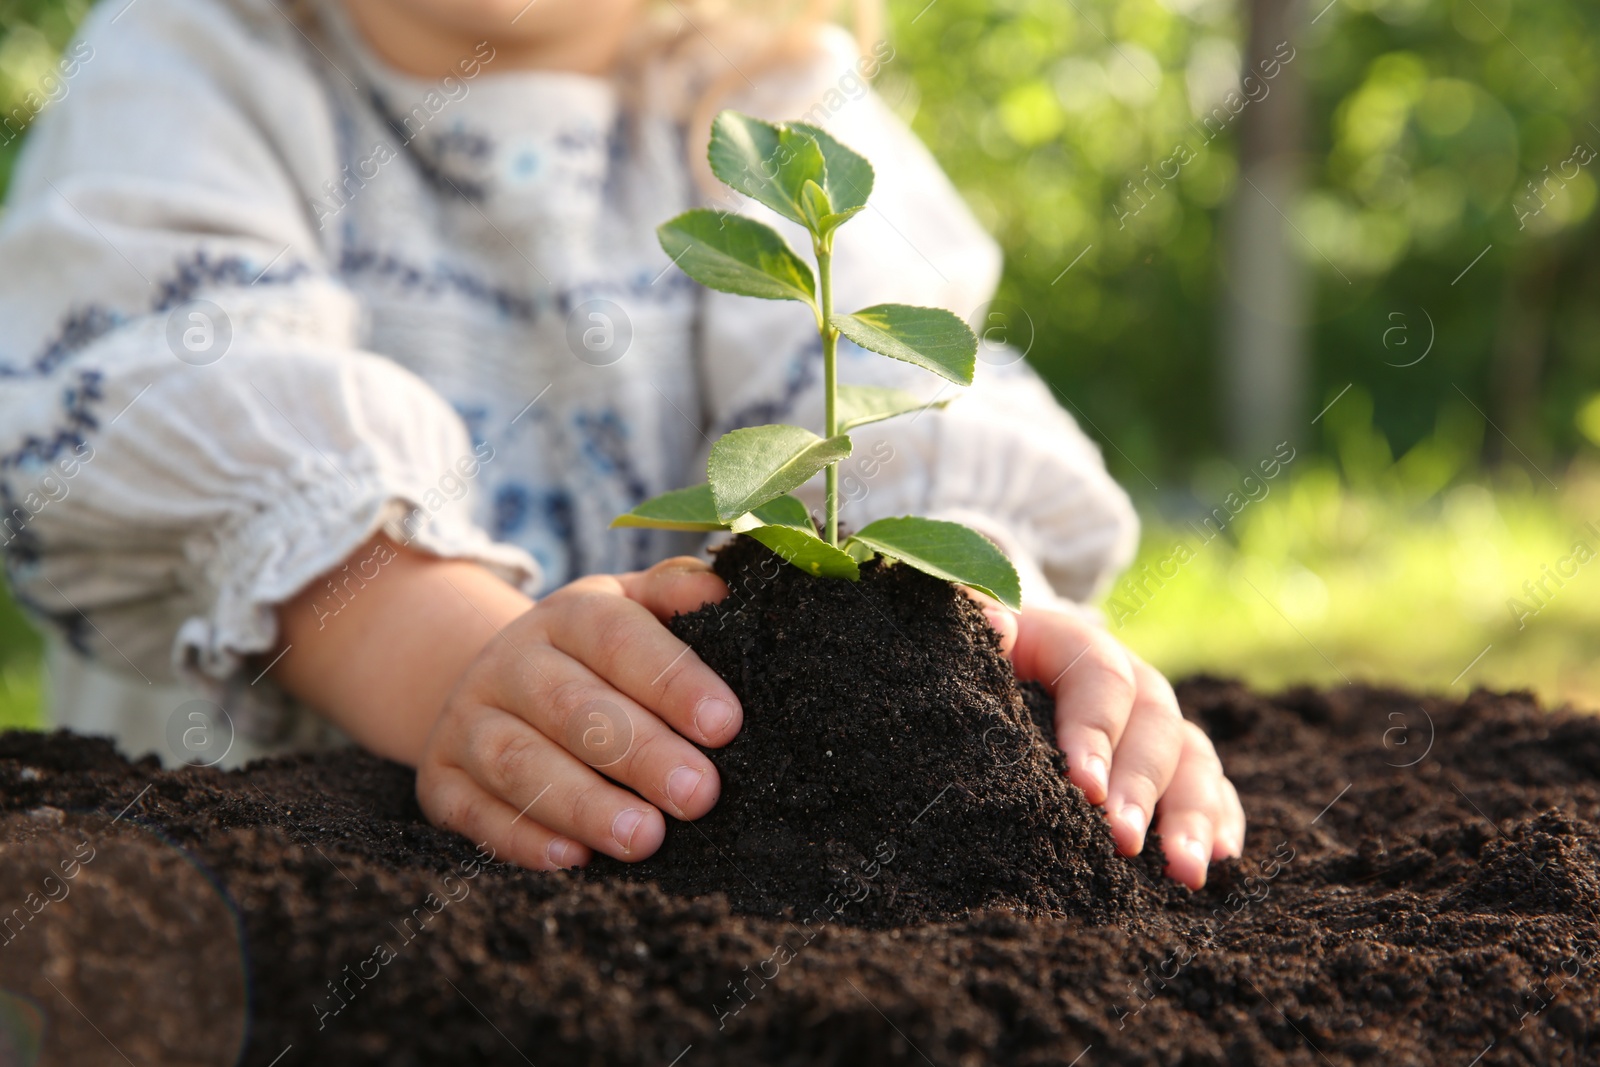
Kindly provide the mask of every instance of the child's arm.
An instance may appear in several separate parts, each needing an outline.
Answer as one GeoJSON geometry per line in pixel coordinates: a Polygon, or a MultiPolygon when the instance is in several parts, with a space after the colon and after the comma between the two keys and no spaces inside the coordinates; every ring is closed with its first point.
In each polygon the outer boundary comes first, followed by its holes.
{"type": "Polygon", "coordinates": [[[280,702],[241,665],[278,644],[273,608],[336,566],[380,530],[432,554],[483,563],[506,581],[537,588],[540,572],[528,552],[492,539],[471,515],[465,489],[495,457],[490,444],[472,440],[452,404],[419,376],[368,349],[363,305],[340,277],[339,248],[319,223],[317,190],[344,165],[340,123],[293,22],[206,0],[143,0],[124,9],[94,8],[73,48],[72,92],[39,117],[19,158],[0,225],[0,540],[16,597],[82,655],[144,683],[162,684],[177,674],[228,706],[243,737],[277,746],[280,702]]]}
{"type": "Polygon", "coordinates": [[[629,862],[651,856],[665,837],[664,810],[680,818],[696,818],[708,812],[721,792],[717,769],[686,738],[714,747],[730,742],[742,723],[742,710],[729,687],[660,621],[726,595],[726,588],[703,563],[679,557],[639,574],[589,576],[534,602],[477,564],[423,556],[380,539],[356,554],[384,559],[381,571],[326,626],[316,607],[320,582],[278,609],[286,653],[274,672],[281,685],[315,706],[363,747],[418,767],[418,799],[430,821],[487,844],[500,857],[537,870],[587,863],[591,848],[629,862]]]}

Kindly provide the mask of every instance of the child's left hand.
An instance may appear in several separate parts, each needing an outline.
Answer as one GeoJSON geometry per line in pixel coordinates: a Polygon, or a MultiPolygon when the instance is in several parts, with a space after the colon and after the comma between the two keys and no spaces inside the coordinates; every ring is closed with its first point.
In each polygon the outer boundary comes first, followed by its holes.
{"type": "Polygon", "coordinates": [[[1027,607],[1017,616],[989,600],[983,605],[1021,679],[1039,681],[1054,691],[1058,742],[1067,759],[1070,780],[1082,789],[1089,801],[1105,808],[1117,846],[1125,856],[1139,853],[1154,814],[1167,860],[1167,874],[1196,890],[1204,884],[1209,862],[1241,855],[1246,821],[1236,790],[1225,775],[1212,743],[1197,725],[1183,718],[1168,680],[1097,625],[1064,612],[1027,607]]]}

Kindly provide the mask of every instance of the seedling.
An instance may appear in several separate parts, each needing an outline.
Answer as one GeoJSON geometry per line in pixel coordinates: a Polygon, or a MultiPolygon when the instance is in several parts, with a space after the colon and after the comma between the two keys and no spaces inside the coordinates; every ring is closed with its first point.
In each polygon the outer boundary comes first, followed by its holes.
{"type": "Polygon", "coordinates": [[[775,229],[746,216],[706,209],[690,210],[657,228],[662,248],[685,273],[709,288],[738,295],[799,301],[812,309],[822,344],[824,367],[824,436],[790,425],[766,425],[733,430],[714,443],[707,466],[707,483],[662,494],[618,517],[611,525],[697,531],[731,530],[758,540],[792,564],[820,577],[859,580],[859,565],[881,555],[940,578],[976,589],[1015,609],[1020,605],[1020,584],[1015,568],[995,544],[979,533],[958,523],[908,516],[873,521],[840,543],[838,525],[838,462],[852,454],[851,429],[926,408],[927,404],[906,390],[837,383],[837,344],[841,335],[866,349],[919,366],[961,386],[972,384],[977,340],[961,318],[945,310],[894,304],[874,305],[846,315],[834,311],[831,267],[835,231],[865,207],[875,179],[870,163],[818,127],[799,123],[773,124],[725,110],[712,123],[709,163],[716,178],[805,228],[811,237],[815,273],[775,229]],[[804,504],[790,493],[821,471],[825,478],[825,522],[820,532],[804,504]]]}

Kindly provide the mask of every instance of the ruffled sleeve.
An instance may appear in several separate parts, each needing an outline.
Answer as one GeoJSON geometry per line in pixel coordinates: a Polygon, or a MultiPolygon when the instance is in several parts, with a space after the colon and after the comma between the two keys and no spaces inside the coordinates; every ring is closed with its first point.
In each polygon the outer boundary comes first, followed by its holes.
{"type": "Polygon", "coordinates": [[[97,8],[76,50],[87,53],[67,98],[40,119],[17,171],[0,235],[0,535],[12,584],[23,602],[63,631],[76,649],[107,665],[159,683],[177,672],[223,680],[276,642],[274,607],[335,567],[378,530],[430,553],[478,560],[523,588],[536,586],[536,566],[523,551],[493,542],[471,519],[472,484],[494,452],[470,439],[459,417],[429,385],[391,361],[364,350],[357,304],[332,276],[307,193],[338,174],[333,123],[323,91],[283,36],[299,32],[270,7],[176,0],[97,8]]]}
{"type": "MultiPolygon", "coordinates": [[[[1011,555],[1023,577],[1025,602],[1061,607],[1087,602],[1132,560],[1139,522],[1126,494],[1108,475],[1099,452],[1018,353],[1001,343],[983,346],[974,386],[964,391],[916,368],[843,343],[839,349],[841,382],[893,385],[946,405],[854,431],[854,455],[841,465],[841,522],[857,528],[882,516],[918,514],[964,522],[986,533],[1011,555]]],[[[773,120],[813,120],[872,161],[877,176],[868,208],[837,232],[835,251],[835,300],[844,311],[887,301],[948,308],[970,322],[981,320],[999,279],[1001,256],[926,149],[874,93],[844,91],[859,82],[862,62],[846,34],[828,33],[818,62],[731,105],[773,120]]],[[[755,423],[789,422],[821,430],[821,357],[811,313],[799,304],[753,300],[711,292],[706,299],[705,348],[709,397],[716,433],[755,423]]],[[[730,194],[723,206],[760,217],[783,232],[797,250],[810,250],[801,229],[753,201],[730,194]]],[[[819,505],[820,479],[800,493],[819,505]]]]}

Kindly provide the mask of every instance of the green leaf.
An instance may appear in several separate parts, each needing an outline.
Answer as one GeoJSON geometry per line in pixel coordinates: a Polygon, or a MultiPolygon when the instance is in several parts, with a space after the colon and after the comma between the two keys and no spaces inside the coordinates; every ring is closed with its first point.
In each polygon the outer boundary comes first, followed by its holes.
{"type": "Polygon", "coordinates": [[[809,226],[804,205],[806,186],[814,186],[820,191],[826,175],[825,163],[820,147],[814,138],[785,129],[780,130],[779,165],[776,184],[782,195],[800,216],[796,221],[809,226]]]}
{"type": "Polygon", "coordinates": [[[863,209],[874,186],[874,170],[868,161],[819,127],[801,123],[773,124],[732,111],[724,111],[714,120],[708,154],[712,171],[721,181],[823,237],[863,209]],[[827,200],[827,211],[809,210],[804,190],[807,182],[815,182],[827,200]]]}
{"type": "Polygon", "coordinates": [[[809,225],[801,201],[803,187],[810,180],[822,188],[826,171],[824,152],[818,140],[808,132],[799,132],[787,126],[769,123],[734,111],[723,111],[714,119],[707,156],[713,173],[724,183],[762,203],[787,218],[802,225],[809,225]]]}
{"type": "Polygon", "coordinates": [[[835,314],[829,321],[841,334],[862,347],[919,366],[960,385],[971,385],[978,342],[969,327],[955,315],[945,310],[892,304],[884,304],[863,309],[853,314],[835,314]]]}
{"type": "Polygon", "coordinates": [[[826,215],[820,221],[820,228],[823,233],[829,233],[838,228],[841,224],[861,211],[863,207],[855,207],[845,211],[826,215]]]}
{"type": "Polygon", "coordinates": [[[823,233],[824,220],[835,217],[826,192],[814,181],[808,179],[801,190],[800,203],[807,225],[814,233],[823,233]]]}
{"type": "Polygon", "coordinates": [[[838,385],[835,410],[838,430],[843,433],[860,426],[890,418],[911,411],[932,407],[944,407],[950,401],[925,402],[914,394],[904,390],[876,386],[838,385]]]}
{"type": "Polygon", "coordinates": [[[830,463],[846,458],[851,452],[851,440],[843,434],[826,440],[802,428],[783,425],[765,425],[731,431],[716,442],[711,451],[707,469],[718,517],[726,523],[798,487],[830,463]]]}
{"type": "Polygon", "coordinates": [[[696,208],[662,224],[657,231],[662,248],[686,274],[707,287],[724,292],[767,299],[788,299],[813,304],[815,285],[812,272],[776,231],[760,222],[737,215],[696,208]]]}
{"type": "Polygon", "coordinates": [[[787,562],[816,576],[854,580],[859,579],[859,568],[856,560],[843,551],[830,545],[813,532],[785,525],[763,525],[743,532],[764,544],[787,562]]]}
{"type": "Polygon", "coordinates": [[[874,186],[874,170],[866,159],[842,144],[820,127],[801,123],[792,123],[789,128],[814,138],[820,148],[826,164],[826,179],[822,185],[841,221],[862,209],[866,204],[874,186]]]}
{"type": "Polygon", "coordinates": [[[1020,580],[1012,564],[992,541],[972,529],[957,523],[916,517],[879,519],[858,531],[850,540],[939,578],[972,588],[987,594],[1013,610],[1020,610],[1020,580]]]}
{"type": "Polygon", "coordinates": [[[803,502],[790,495],[781,495],[732,521],[732,529],[760,541],[786,561],[812,574],[823,577],[859,579],[859,568],[855,559],[821,539],[803,502]]]}
{"type": "Polygon", "coordinates": [[[781,495],[732,521],[730,528],[735,532],[746,532],[760,525],[772,525],[787,526],[816,533],[816,527],[807,508],[802,501],[790,495],[781,495]]]}
{"type": "Polygon", "coordinates": [[[720,519],[717,513],[709,484],[701,484],[694,487],[670,491],[643,502],[628,512],[618,516],[611,523],[612,528],[640,527],[690,531],[711,531],[729,528],[728,524],[720,519]]]}

